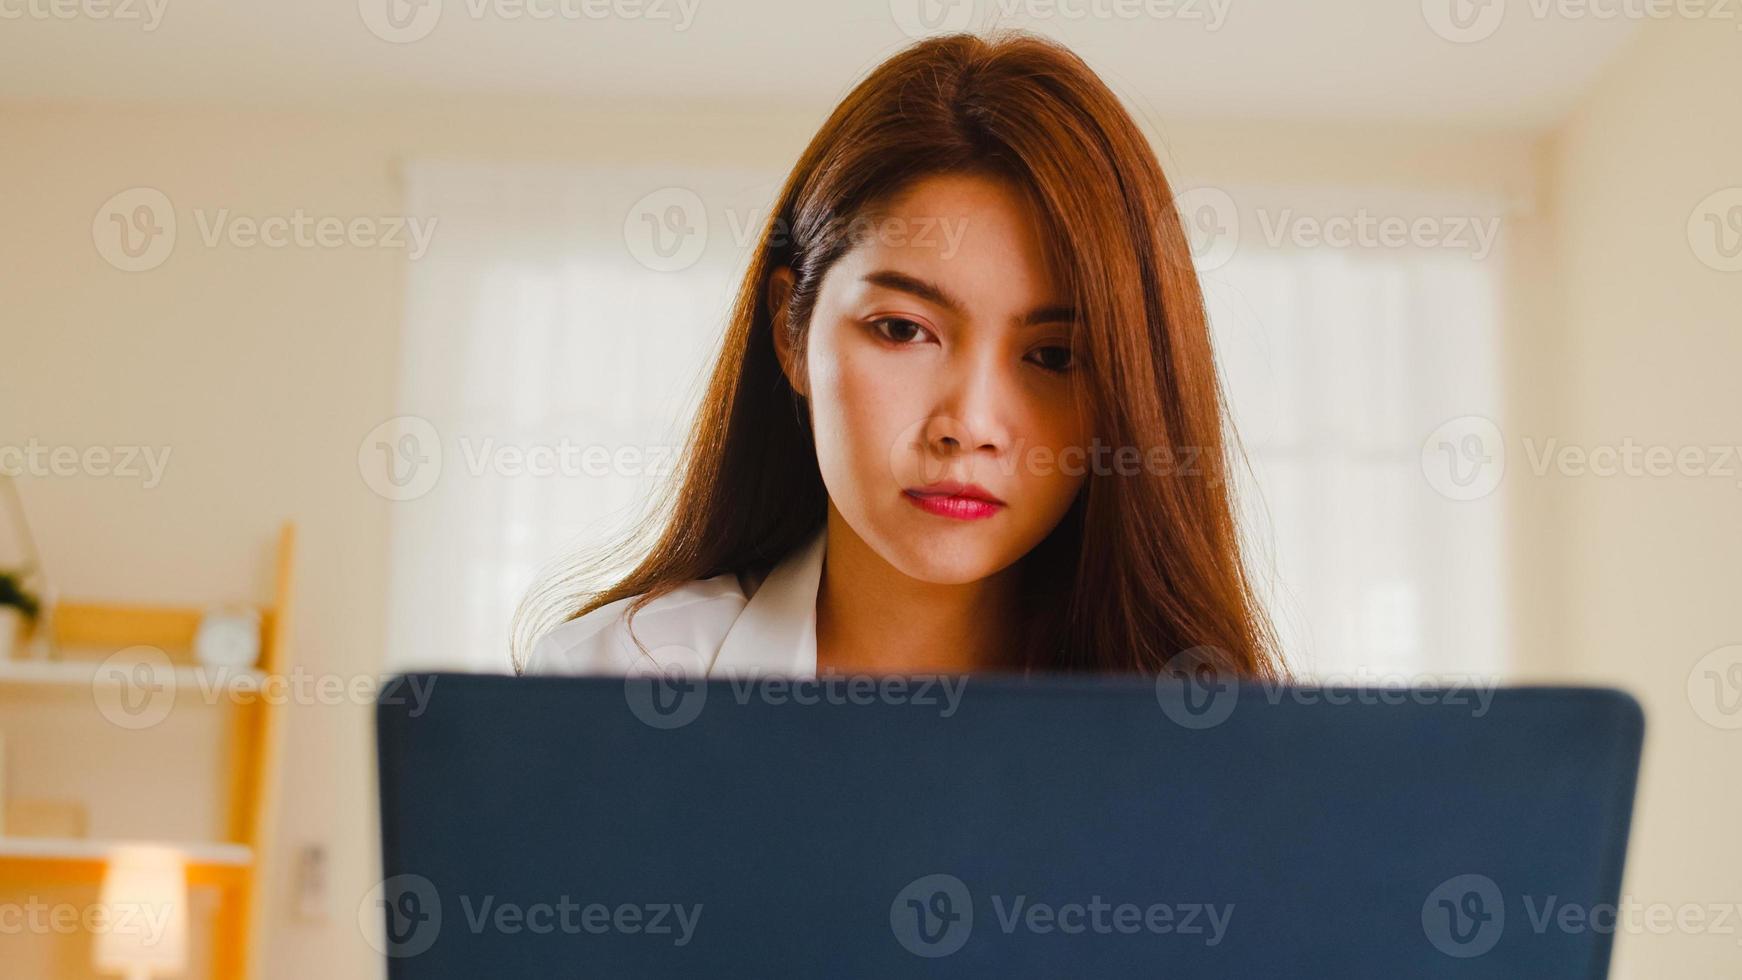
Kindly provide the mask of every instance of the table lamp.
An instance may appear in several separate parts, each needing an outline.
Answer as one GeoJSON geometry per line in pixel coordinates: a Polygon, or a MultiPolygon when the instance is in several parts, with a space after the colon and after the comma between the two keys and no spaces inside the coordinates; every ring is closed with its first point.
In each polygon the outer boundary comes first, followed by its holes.
{"type": "Polygon", "coordinates": [[[111,853],[101,889],[101,904],[107,917],[97,938],[93,964],[99,972],[120,975],[128,980],[142,980],[180,975],[186,969],[188,924],[186,872],[183,855],[173,848],[143,845],[118,847],[111,853]]]}

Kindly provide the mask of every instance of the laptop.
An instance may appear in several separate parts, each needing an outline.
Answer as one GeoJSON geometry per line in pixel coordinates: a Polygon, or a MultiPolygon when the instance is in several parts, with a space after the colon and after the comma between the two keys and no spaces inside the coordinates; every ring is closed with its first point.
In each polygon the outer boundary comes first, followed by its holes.
{"type": "Polygon", "coordinates": [[[384,875],[358,911],[393,980],[499,977],[964,977],[1602,978],[1607,974],[1643,730],[1642,710],[1626,693],[1590,688],[1344,688],[1208,682],[1188,677],[970,676],[686,681],[662,676],[530,678],[428,673],[398,677],[383,688],[377,707],[384,875]]]}

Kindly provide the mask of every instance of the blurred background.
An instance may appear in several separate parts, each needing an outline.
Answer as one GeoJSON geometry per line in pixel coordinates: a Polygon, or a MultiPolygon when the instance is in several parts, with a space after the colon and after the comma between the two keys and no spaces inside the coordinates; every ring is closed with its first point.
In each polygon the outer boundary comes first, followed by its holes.
{"type": "Polygon", "coordinates": [[[370,890],[378,884],[371,702],[384,676],[415,666],[506,672],[509,615],[542,564],[630,520],[672,460],[722,331],[728,302],[781,180],[832,107],[869,68],[926,33],[1019,26],[1066,41],[1116,90],[1155,144],[1192,233],[1234,416],[1251,463],[1244,509],[1254,563],[1298,674],[1343,682],[1612,683],[1642,700],[1650,723],[1613,975],[1633,978],[1742,976],[1742,402],[1742,7],[1719,0],[851,0],[365,0],[280,4],[177,0],[0,0],[0,580],[0,976],[381,977],[370,890]],[[147,950],[92,914],[108,897],[186,893],[147,950]]]}

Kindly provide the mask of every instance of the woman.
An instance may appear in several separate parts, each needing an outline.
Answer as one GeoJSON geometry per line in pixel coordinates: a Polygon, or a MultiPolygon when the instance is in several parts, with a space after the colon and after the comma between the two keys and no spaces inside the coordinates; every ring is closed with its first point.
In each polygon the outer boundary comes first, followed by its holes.
{"type": "Polygon", "coordinates": [[[576,568],[535,592],[516,623],[519,648],[542,627],[541,608],[564,620],[515,663],[523,673],[599,673],[651,669],[708,675],[1018,671],[1155,672],[1184,662],[1242,678],[1276,675],[1270,631],[1243,570],[1224,455],[1223,407],[1203,305],[1182,227],[1153,151],[1114,95],[1080,59],[1056,43],[1020,34],[927,38],[880,65],[829,117],[786,180],[739,290],[725,340],[671,496],[643,528],[651,540],[629,572],[599,593],[575,588],[576,568]]]}

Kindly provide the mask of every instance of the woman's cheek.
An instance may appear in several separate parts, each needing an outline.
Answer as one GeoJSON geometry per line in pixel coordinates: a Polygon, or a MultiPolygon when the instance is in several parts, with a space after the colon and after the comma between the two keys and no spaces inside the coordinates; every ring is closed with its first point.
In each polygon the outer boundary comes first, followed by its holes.
{"type": "Polygon", "coordinates": [[[1044,455],[1047,466],[1034,465],[1036,461],[1025,456],[1023,463],[1024,469],[1037,486],[1044,488],[1045,495],[1054,508],[1062,512],[1069,504],[1087,478],[1087,470],[1091,464],[1088,435],[1083,434],[1075,425],[1060,425],[1050,433],[1045,443],[1049,449],[1044,455]]]}
{"type": "Polygon", "coordinates": [[[898,396],[897,364],[889,363],[895,359],[861,347],[844,349],[836,363],[835,388],[844,425],[853,443],[849,448],[858,459],[886,458],[887,446],[878,447],[877,441],[884,437],[885,420],[899,411],[902,403],[898,396]]]}
{"type": "Polygon", "coordinates": [[[883,420],[896,406],[888,403],[880,374],[884,366],[876,363],[875,354],[834,340],[812,361],[813,410],[817,428],[818,451],[825,481],[838,504],[851,500],[869,500],[888,479],[886,448],[881,448],[883,420]]]}

